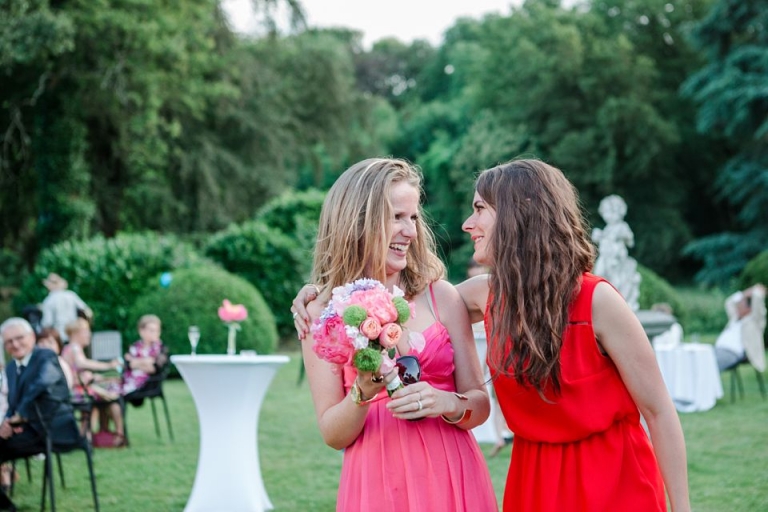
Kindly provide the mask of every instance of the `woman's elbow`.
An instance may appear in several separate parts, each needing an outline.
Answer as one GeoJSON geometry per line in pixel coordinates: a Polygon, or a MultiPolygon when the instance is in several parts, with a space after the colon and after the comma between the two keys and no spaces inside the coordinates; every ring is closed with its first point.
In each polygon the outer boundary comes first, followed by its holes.
{"type": "Polygon", "coordinates": [[[336,450],[342,450],[346,448],[351,442],[336,435],[329,433],[323,433],[322,436],[324,441],[326,445],[336,450]]]}

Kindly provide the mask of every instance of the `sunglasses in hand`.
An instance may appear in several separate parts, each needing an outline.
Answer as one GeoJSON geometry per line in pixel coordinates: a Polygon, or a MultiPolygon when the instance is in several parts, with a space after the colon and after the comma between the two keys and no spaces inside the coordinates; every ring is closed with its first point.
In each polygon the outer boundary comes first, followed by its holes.
{"type": "Polygon", "coordinates": [[[397,368],[400,379],[405,386],[419,382],[421,375],[421,369],[419,361],[416,356],[408,355],[397,357],[395,363],[395,367],[397,368]]]}

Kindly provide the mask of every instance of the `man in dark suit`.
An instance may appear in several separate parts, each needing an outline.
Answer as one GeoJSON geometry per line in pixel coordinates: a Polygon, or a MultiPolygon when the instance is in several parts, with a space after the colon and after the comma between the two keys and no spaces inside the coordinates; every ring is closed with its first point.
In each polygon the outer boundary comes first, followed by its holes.
{"type": "MultiPolygon", "coordinates": [[[[49,432],[53,446],[73,446],[81,441],[70,402],[68,385],[55,353],[48,349],[36,347],[34,329],[24,318],[11,318],[0,324],[0,335],[5,349],[12,358],[6,369],[8,384],[8,410],[0,426],[0,462],[44,452],[45,448],[45,430],[49,432]]],[[[0,489],[0,510],[16,510],[9,498],[0,489]]]]}

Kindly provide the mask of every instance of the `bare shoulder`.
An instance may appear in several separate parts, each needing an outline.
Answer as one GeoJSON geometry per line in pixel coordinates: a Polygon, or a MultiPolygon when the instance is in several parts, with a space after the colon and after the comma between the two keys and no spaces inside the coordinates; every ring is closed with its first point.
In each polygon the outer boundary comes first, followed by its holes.
{"type": "Polygon", "coordinates": [[[319,301],[315,300],[307,304],[307,311],[310,316],[312,321],[313,321],[320,317],[327,304],[319,301]]]}
{"type": "Polygon", "coordinates": [[[646,336],[638,319],[619,292],[608,283],[602,282],[596,286],[592,300],[592,318],[594,331],[601,345],[610,353],[613,346],[625,346],[634,340],[648,344],[646,336]]]}
{"type": "Polygon", "coordinates": [[[454,299],[459,298],[458,292],[455,286],[446,280],[442,279],[432,283],[432,288],[437,298],[438,297],[452,298],[454,299]]]}
{"type": "Polygon", "coordinates": [[[453,310],[454,308],[466,311],[467,309],[462,295],[460,292],[458,287],[445,280],[440,280],[433,283],[433,290],[437,301],[441,309],[450,308],[453,310]]]}
{"type": "Polygon", "coordinates": [[[607,282],[601,281],[596,286],[592,298],[592,312],[593,322],[596,332],[600,331],[603,326],[612,324],[618,314],[620,317],[624,312],[623,310],[628,307],[622,297],[616,289],[607,282]]]}

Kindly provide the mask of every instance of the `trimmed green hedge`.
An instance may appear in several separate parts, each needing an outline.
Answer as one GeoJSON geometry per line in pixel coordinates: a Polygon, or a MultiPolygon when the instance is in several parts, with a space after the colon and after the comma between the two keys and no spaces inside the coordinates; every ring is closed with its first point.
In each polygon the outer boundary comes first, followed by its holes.
{"type": "Polygon", "coordinates": [[[324,199],[325,193],[317,189],[310,189],[300,192],[288,191],[269,201],[257,212],[256,219],[261,221],[272,227],[280,230],[287,235],[294,235],[305,227],[313,227],[316,231],[324,199]]]}
{"type": "Polygon", "coordinates": [[[684,305],[686,312],[686,321],[683,325],[686,336],[696,333],[701,334],[719,334],[728,322],[724,307],[726,296],[723,292],[716,288],[708,289],[684,289],[678,289],[678,294],[684,305]]]}
{"type": "Polygon", "coordinates": [[[673,313],[682,325],[686,315],[685,307],[674,288],[663,278],[648,268],[638,264],[638,271],[641,276],[641,281],[639,291],[639,305],[640,309],[650,309],[654,304],[661,303],[666,303],[671,306],[673,313]]]}
{"type": "Polygon", "coordinates": [[[137,339],[136,323],[143,314],[154,314],[160,317],[162,324],[162,339],[172,354],[189,354],[190,349],[187,333],[189,325],[198,325],[201,334],[197,354],[226,354],[228,327],[218,318],[218,309],[225,298],[234,304],[243,304],[248,312],[248,318],[240,323],[241,329],[237,335],[237,350],[252,349],[261,354],[271,353],[276,349],[277,335],[274,317],[260,292],[247,281],[212,264],[202,266],[179,270],[172,273],[172,279],[167,288],[162,286],[158,280],[154,280],[147,293],[138,299],[130,309],[128,316],[132,325],[123,332],[124,339],[129,343],[137,339]]]}
{"type": "Polygon", "coordinates": [[[743,290],[758,283],[768,286],[768,251],[764,251],[751,259],[745,267],[739,277],[739,288],[743,290]]]}
{"type": "Polygon", "coordinates": [[[271,227],[278,229],[294,241],[299,262],[299,266],[295,269],[301,277],[302,282],[306,282],[310,275],[321,209],[326,193],[315,188],[299,192],[288,191],[266,203],[258,212],[256,218],[271,227]]]}
{"type": "Polygon", "coordinates": [[[290,308],[291,301],[301,287],[305,279],[298,270],[302,265],[297,249],[297,244],[291,238],[259,221],[248,221],[242,224],[233,225],[212,237],[204,249],[205,255],[218,263],[227,270],[242,277],[262,291],[264,297],[275,317],[279,331],[284,335],[291,335],[295,333],[290,308]]]}
{"type": "Polygon", "coordinates": [[[66,241],[42,251],[34,269],[24,280],[21,290],[14,299],[14,308],[18,313],[25,305],[40,303],[48,293],[41,281],[51,272],[56,272],[69,282],[69,288],[77,293],[94,311],[94,330],[116,329],[121,330],[130,324],[133,329],[135,320],[129,319],[127,311],[136,299],[145,292],[160,273],[188,267],[201,263],[203,259],[192,247],[171,236],[163,236],[152,233],[138,234],[122,234],[110,239],[100,236],[84,241],[66,241]]]}

